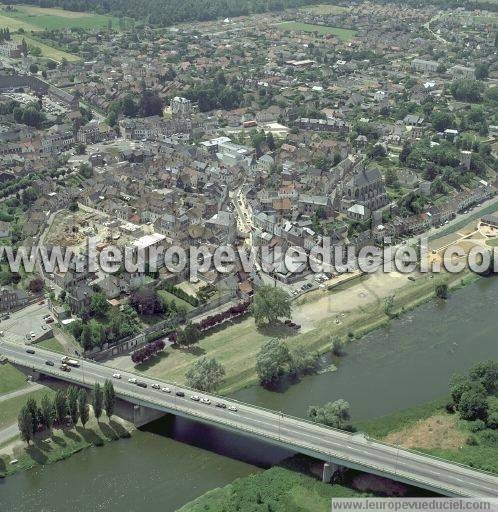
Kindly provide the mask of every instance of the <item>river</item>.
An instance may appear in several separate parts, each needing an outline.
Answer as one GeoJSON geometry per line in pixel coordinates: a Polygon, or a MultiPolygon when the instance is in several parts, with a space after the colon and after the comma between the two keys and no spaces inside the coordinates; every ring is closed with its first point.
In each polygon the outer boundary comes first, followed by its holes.
{"type": "MultiPolygon", "coordinates": [[[[86,450],[63,462],[17,474],[0,482],[0,511],[5,512],[57,512],[71,508],[79,511],[134,512],[172,511],[210,489],[225,485],[238,477],[253,473],[285,456],[285,452],[250,441],[239,442],[238,436],[230,435],[186,420],[166,418],[137,433],[133,438],[86,450]]],[[[306,377],[299,383],[273,393],[254,386],[236,393],[234,398],[301,416],[305,416],[308,405],[344,398],[351,402],[353,420],[361,420],[375,417],[441,397],[447,392],[449,379],[454,372],[463,372],[476,362],[492,358],[498,359],[498,314],[498,278],[482,280],[452,294],[448,301],[428,303],[392,322],[389,327],[378,330],[347,346],[347,354],[339,360],[337,371],[306,377]]]]}

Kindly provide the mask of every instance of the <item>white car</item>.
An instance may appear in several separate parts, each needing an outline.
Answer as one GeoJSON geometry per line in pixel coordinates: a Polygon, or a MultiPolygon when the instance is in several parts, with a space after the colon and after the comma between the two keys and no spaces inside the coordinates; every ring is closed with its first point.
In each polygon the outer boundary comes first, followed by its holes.
{"type": "Polygon", "coordinates": [[[233,412],[237,412],[238,409],[234,406],[230,405],[228,408],[228,410],[233,412]]]}
{"type": "Polygon", "coordinates": [[[151,388],[157,390],[161,389],[160,388],[160,386],[156,383],[155,383],[151,385],[151,388]]]}
{"type": "Polygon", "coordinates": [[[136,378],[129,378],[128,381],[129,383],[136,384],[137,380],[136,378]]]}
{"type": "Polygon", "coordinates": [[[166,393],[170,393],[171,391],[171,389],[167,387],[163,388],[162,387],[161,391],[166,393]]]}
{"type": "Polygon", "coordinates": [[[211,404],[211,401],[207,398],[201,398],[200,401],[201,403],[209,405],[211,404]]]}
{"type": "Polygon", "coordinates": [[[121,374],[117,373],[114,373],[113,376],[113,378],[117,379],[121,379],[121,374]]]}
{"type": "Polygon", "coordinates": [[[200,401],[200,397],[196,395],[193,395],[189,398],[191,398],[191,400],[198,402],[200,401]]]}

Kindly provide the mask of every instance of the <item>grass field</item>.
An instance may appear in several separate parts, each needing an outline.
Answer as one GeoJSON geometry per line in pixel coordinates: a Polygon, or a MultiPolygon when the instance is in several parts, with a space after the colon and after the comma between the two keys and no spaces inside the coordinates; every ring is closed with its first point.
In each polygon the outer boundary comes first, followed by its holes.
{"type": "Polygon", "coordinates": [[[175,302],[176,305],[184,307],[187,311],[191,311],[194,307],[189,303],[177,297],[171,293],[165,290],[159,290],[158,293],[160,297],[168,302],[175,302]]]}
{"type": "Polygon", "coordinates": [[[19,413],[21,409],[26,403],[29,398],[33,398],[38,401],[40,401],[44,395],[48,395],[52,399],[56,392],[49,388],[45,389],[40,389],[24,395],[3,401],[0,405],[0,429],[8,426],[16,422],[19,413]]]}
{"type": "Polygon", "coordinates": [[[26,386],[26,378],[24,374],[13,366],[10,363],[0,365],[0,395],[8,393],[22,388],[26,386]]]}
{"type": "Polygon", "coordinates": [[[319,15],[338,14],[349,11],[349,7],[339,6],[337,5],[321,4],[316,5],[306,6],[299,9],[299,10],[304,12],[308,12],[319,15]]]}
{"type": "Polygon", "coordinates": [[[355,35],[357,31],[341,28],[310,24],[299,22],[292,22],[283,22],[278,24],[278,28],[282,30],[301,31],[299,32],[316,33],[319,35],[334,35],[342,41],[350,41],[355,35]]]}
{"type": "Polygon", "coordinates": [[[63,347],[58,340],[54,337],[47,339],[37,343],[37,346],[45,349],[64,354],[64,349],[63,347]]]}
{"type": "Polygon", "coordinates": [[[22,28],[26,31],[34,31],[70,28],[98,29],[106,27],[110,19],[116,28],[118,24],[118,19],[110,16],[81,12],[76,12],[53,8],[42,8],[33,6],[17,5],[14,11],[8,11],[3,8],[0,12],[0,27],[8,27],[13,31],[22,28]]]}
{"type": "MultiPolygon", "coordinates": [[[[73,54],[57,49],[39,41],[36,38],[28,36],[24,34],[22,35],[15,34],[11,37],[15,40],[20,41],[24,38],[28,46],[35,46],[40,48],[42,56],[53,60],[57,62],[61,62],[64,59],[70,62],[75,62],[81,59],[73,54]]],[[[1,19],[0,21],[0,27],[1,25],[1,19]]]]}

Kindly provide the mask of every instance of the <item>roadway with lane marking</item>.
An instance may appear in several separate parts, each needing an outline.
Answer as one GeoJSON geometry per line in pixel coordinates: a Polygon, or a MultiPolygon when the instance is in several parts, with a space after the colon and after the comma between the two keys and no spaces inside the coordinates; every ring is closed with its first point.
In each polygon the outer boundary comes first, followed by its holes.
{"type": "Polygon", "coordinates": [[[154,409],[179,415],[259,438],[312,456],[322,460],[340,464],[434,490],[442,494],[475,497],[498,497],[498,476],[476,470],[472,468],[367,439],[361,436],[348,433],[239,402],[128,372],[122,372],[119,380],[112,377],[116,370],[90,361],[79,359],[80,367],[65,373],[59,369],[61,355],[35,347],[35,354],[27,354],[25,348],[5,341],[0,346],[0,352],[13,362],[58,378],[90,387],[96,382],[102,383],[106,378],[113,381],[117,396],[131,402],[154,409]],[[192,401],[189,397],[193,394],[211,399],[211,405],[192,401]],[[148,384],[147,389],[128,382],[128,378],[136,378],[148,384]],[[153,382],[163,387],[170,387],[171,393],[151,389],[153,382]],[[227,409],[215,407],[216,401],[227,404],[227,409]],[[185,398],[176,396],[176,390],[185,392],[185,398]],[[57,364],[52,367],[45,364],[48,359],[57,364]],[[237,412],[227,410],[230,405],[238,408],[237,412]]]}

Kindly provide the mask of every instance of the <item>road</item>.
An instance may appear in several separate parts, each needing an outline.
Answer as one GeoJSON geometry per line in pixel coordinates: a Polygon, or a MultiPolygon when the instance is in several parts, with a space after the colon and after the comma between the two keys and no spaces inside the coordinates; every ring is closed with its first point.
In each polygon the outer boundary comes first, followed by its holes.
{"type": "Polygon", "coordinates": [[[59,354],[37,348],[35,354],[27,354],[24,348],[4,341],[0,346],[0,351],[13,362],[71,382],[91,387],[96,382],[103,383],[105,379],[113,379],[116,394],[127,401],[157,410],[184,416],[276,444],[327,461],[344,465],[429,489],[451,496],[488,497],[498,497],[498,476],[476,470],[471,468],[371,440],[361,435],[340,431],[232,400],[194,391],[187,388],[154,380],[125,371],[119,380],[112,377],[116,370],[90,361],[80,361],[81,366],[66,373],[59,369],[59,354]],[[193,401],[190,397],[195,394],[211,399],[210,405],[193,401]],[[137,377],[149,386],[145,389],[127,381],[132,377],[137,377]],[[150,388],[153,383],[172,388],[170,393],[150,388]],[[215,407],[216,401],[227,405],[226,409],[215,407]],[[44,363],[50,359],[57,364],[52,367],[44,363]],[[176,396],[176,391],[184,391],[185,397],[176,396]],[[236,411],[229,410],[228,406],[235,407],[236,411]]]}

